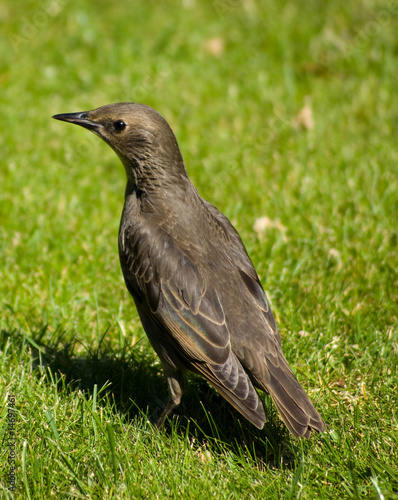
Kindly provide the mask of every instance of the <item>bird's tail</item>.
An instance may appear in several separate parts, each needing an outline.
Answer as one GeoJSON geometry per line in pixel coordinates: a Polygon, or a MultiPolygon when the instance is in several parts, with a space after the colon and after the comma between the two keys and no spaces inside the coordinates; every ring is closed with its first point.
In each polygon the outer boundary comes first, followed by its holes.
{"type": "Polygon", "coordinates": [[[258,384],[261,388],[269,393],[276,406],[283,421],[294,436],[299,438],[301,437],[310,438],[311,429],[320,432],[325,432],[326,426],[322,418],[314,407],[306,393],[289,367],[285,359],[280,360],[279,366],[275,366],[270,363],[267,367],[269,374],[266,384],[258,384]]]}

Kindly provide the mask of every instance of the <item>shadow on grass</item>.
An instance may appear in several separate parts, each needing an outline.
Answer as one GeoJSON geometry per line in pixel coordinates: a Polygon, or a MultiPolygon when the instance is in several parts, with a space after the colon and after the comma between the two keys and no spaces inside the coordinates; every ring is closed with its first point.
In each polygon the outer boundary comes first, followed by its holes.
{"type": "MultiPolygon", "coordinates": [[[[75,347],[80,342],[76,339],[66,342],[64,333],[58,331],[48,340],[48,328],[44,327],[29,338],[21,333],[1,331],[0,350],[10,338],[14,348],[29,347],[38,375],[42,374],[44,368],[48,384],[58,384],[59,390],[80,390],[87,394],[92,395],[95,384],[99,389],[105,386],[106,397],[102,399],[102,404],[113,404],[116,411],[124,415],[128,420],[137,419],[149,419],[153,425],[162,411],[168,397],[166,382],[159,362],[154,362],[154,357],[141,353],[139,342],[130,348],[116,350],[104,342],[106,331],[97,347],[84,345],[87,354],[75,354],[75,347]]],[[[268,396],[264,397],[270,421],[260,431],[242,417],[201,377],[187,373],[186,382],[186,391],[180,405],[173,411],[161,432],[169,434],[174,431],[181,435],[188,435],[190,439],[194,438],[199,445],[205,445],[218,451],[228,449],[243,459],[250,458],[267,467],[294,467],[298,446],[293,444],[286,429],[281,422],[268,396]]]]}

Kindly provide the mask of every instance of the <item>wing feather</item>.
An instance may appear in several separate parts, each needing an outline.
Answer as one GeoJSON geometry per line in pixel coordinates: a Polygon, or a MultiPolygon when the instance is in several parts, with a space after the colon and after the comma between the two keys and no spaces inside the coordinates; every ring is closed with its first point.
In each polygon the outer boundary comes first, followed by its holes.
{"type": "Polygon", "coordinates": [[[166,241],[156,242],[156,230],[151,239],[151,248],[155,249],[151,256],[148,245],[144,250],[141,245],[147,245],[148,240],[135,237],[130,239],[128,234],[123,234],[123,240],[119,245],[123,272],[130,291],[134,288],[133,298],[139,297],[148,303],[157,320],[163,327],[163,335],[169,335],[172,344],[189,369],[203,375],[218,392],[257,427],[262,428],[266,418],[264,406],[243,366],[231,349],[230,333],[227,326],[225,314],[219,294],[214,287],[202,275],[190,259],[175,247],[167,235],[157,233],[166,241]],[[166,254],[158,250],[167,248],[166,254]],[[155,257],[159,255],[164,255],[161,260],[155,257]]]}

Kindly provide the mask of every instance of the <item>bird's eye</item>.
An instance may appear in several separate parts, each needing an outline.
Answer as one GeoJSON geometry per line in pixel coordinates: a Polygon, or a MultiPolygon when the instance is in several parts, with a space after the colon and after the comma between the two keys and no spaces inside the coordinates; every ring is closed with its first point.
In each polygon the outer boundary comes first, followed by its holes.
{"type": "Polygon", "coordinates": [[[126,126],[125,122],[121,120],[118,120],[113,123],[113,126],[116,131],[120,131],[124,130],[126,126]]]}

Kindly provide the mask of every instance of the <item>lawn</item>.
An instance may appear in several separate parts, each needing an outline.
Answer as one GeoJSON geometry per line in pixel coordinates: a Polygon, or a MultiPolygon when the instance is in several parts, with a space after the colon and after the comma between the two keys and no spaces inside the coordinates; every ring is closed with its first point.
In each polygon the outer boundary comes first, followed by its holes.
{"type": "Polygon", "coordinates": [[[1,112],[0,225],[0,386],[1,410],[0,497],[9,499],[86,498],[282,499],[349,498],[398,499],[398,65],[398,3],[384,1],[212,0],[96,2],[5,0],[0,7],[1,112]],[[159,434],[152,427],[168,395],[160,363],[149,344],[122,278],[117,251],[117,235],[126,178],[121,163],[107,146],[87,131],[51,119],[52,114],[85,110],[118,101],[144,102],[159,111],[174,129],[191,179],[203,197],[223,211],[238,229],[266,289],[279,327],[287,360],[326,422],[327,431],[304,442],[289,436],[268,396],[264,396],[270,419],[261,432],[247,422],[199,377],[189,376],[186,394],[159,434]]]}

